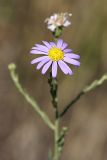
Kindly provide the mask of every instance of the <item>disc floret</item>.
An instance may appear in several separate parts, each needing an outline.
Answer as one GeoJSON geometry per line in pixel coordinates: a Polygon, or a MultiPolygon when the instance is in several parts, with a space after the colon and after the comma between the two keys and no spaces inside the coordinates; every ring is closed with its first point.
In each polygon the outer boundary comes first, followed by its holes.
{"type": "Polygon", "coordinates": [[[49,57],[52,61],[56,61],[63,60],[64,56],[64,54],[62,50],[58,48],[54,47],[52,48],[48,51],[48,55],[49,57]]]}

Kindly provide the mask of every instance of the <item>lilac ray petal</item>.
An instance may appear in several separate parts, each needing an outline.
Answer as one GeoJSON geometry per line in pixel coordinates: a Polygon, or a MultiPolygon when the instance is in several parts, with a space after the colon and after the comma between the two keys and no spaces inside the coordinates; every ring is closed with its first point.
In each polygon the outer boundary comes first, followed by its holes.
{"type": "MultiPolygon", "coordinates": [[[[33,50],[41,51],[47,53],[48,52],[46,48],[46,50],[44,49],[39,48],[41,47],[32,47],[32,51],[33,50]]],[[[48,48],[48,50],[49,50],[49,49],[48,48]]]]}
{"type": "Polygon", "coordinates": [[[40,62],[38,63],[37,67],[38,71],[44,64],[50,60],[48,57],[46,58],[40,62]]]}
{"type": "Polygon", "coordinates": [[[72,64],[76,66],[80,66],[80,62],[76,60],[70,58],[64,57],[64,61],[68,63],[72,64]]]}
{"type": "Polygon", "coordinates": [[[47,58],[49,56],[43,56],[39,57],[31,61],[31,64],[33,64],[41,61],[47,58]]]}
{"type": "Polygon", "coordinates": [[[61,60],[58,61],[59,66],[64,73],[65,74],[72,74],[72,70],[70,69],[68,65],[61,60]]]}
{"type": "Polygon", "coordinates": [[[80,59],[80,55],[79,55],[72,53],[68,53],[63,56],[70,58],[79,59],[80,59]]]}
{"type": "Polygon", "coordinates": [[[68,74],[71,75],[73,74],[72,70],[69,70],[68,74]]]}
{"type": "Polygon", "coordinates": [[[56,46],[54,42],[50,42],[50,44],[52,47],[56,46]]]}
{"type": "Polygon", "coordinates": [[[57,47],[60,48],[61,48],[63,44],[63,40],[62,39],[58,39],[57,43],[57,47]]]}
{"type": "Polygon", "coordinates": [[[31,50],[30,53],[33,54],[43,54],[47,55],[48,53],[42,51],[36,50],[31,50]]]}
{"type": "Polygon", "coordinates": [[[49,62],[45,64],[42,70],[42,74],[45,74],[48,69],[52,63],[52,60],[49,61],[49,62]]]}
{"type": "Polygon", "coordinates": [[[63,49],[64,53],[71,53],[73,51],[70,49],[64,49],[64,51],[63,49]]]}
{"type": "Polygon", "coordinates": [[[42,41],[46,46],[49,50],[52,46],[46,41],[42,41]]]}
{"type": "Polygon", "coordinates": [[[33,47],[30,49],[34,50],[32,49],[37,49],[37,47],[33,47]]]}
{"type": "Polygon", "coordinates": [[[53,62],[52,67],[52,76],[54,79],[57,75],[57,62],[53,62]]]}
{"type": "Polygon", "coordinates": [[[64,42],[61,48],[63,51],[68,45],[68,44],[64,42]]]}
{"type": "Polygon", "coordinates": [[[38,44],[36,44],[38,50],[48,52],[49,50],[46,46],[38,44]]]}

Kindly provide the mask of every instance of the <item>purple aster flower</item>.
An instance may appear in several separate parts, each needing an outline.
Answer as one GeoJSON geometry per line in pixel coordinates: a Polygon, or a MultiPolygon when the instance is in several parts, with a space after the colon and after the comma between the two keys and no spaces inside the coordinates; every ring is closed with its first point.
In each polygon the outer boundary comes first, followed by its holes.
{"type": "Polygon", "coordinates": [[[62,39],[58,39],[57,43],[52,42],[42,41],[43,43],[43,45],[37,44],[35,44],[34,48],[33,46],[30,52],[32,54],[42,54],[42,56],[38,57],[31,61],[31,64],[36,64],[37,62],[37,69],[43,68],[42,69],[42,74],[45,74],[49,68],[50,67],[52,67],[52,76],[54,79],[57,75],[57,73],[58,65],[59,67],[62,71],[65,74],[72,75],[72,71],[68,65],[66,65],[68,64],[66,63],[71,64],[75,66],[80,66],[80,62],[77,60],[81,57],[79,55],[72,53],[72,50],[67,48],[68,44],[64,42],[63,41],[62,39]]]}

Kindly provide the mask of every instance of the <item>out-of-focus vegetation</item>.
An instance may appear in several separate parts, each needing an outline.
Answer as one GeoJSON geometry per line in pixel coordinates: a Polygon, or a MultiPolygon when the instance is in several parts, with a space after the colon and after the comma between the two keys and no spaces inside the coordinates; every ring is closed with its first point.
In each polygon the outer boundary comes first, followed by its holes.
{"type": "MultiPolygon", "coordinates": [[[[59,72],[58,78],[59,84],[59,104],[60,110],[74,98],[77,93],[87,84],[100,77],[103,73],[107,72],[107,0],[93,0],[95,1],[87,0],[59,0],[55,1],[49,0],[1,0],[0,3],[0,159],[5,160],[43,160],[47,159],[47,155],[49,150],[52,145],[52,135],[48,128],[42,122],[40,118],[36,115],[34,111],[25,101],[15,88],[10,77],[7,67],[9,63],[14,62],[17,64],[21,82],[25,88],[29,91],[31,95],[35,97],[39,105],[53,118],[53,111],[51,105],[49,90],[47,81],[48,73],[46,76],[42,76],[39,71],[36,71],[35,66],[30,66],[30,61],[34,56],[29,55],[30,48],[37,42],[44,40],[52,40],[51,32],[46,29],[46,25],[44,23],[44,19],[55,12],[72,12],[72,26],[64,30],[62,38],[69,43],[70,47],[73,48],[74,52],[81,55],[81,67],[75,70],[74,76],[70,77],[65,76],[59,72]]],[[[66,142],[62,157],[62,160],[106,160],[107,158],[107,97],[107,84],[104,85],[83,97],[68,114],[67,113],[63,119],[63,124],[69,125],[70,129],[66,138],[66,142]]]]}

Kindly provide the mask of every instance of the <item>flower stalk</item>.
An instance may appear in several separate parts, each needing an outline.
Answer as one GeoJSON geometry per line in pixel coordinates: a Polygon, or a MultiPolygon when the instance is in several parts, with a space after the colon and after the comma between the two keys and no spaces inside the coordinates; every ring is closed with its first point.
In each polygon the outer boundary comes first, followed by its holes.
{"type": "Polygon", "coordinates": [[[50,86],[50,92],[52,99],[52,104],[55,110],[55,118],[58,118],[58,103],[57,90],[58,90],[57,79],[52,77],[52,73],[50,71],[50,76],[48,80],[48,82],[50,86]]]}
{"type": "Polygon", "coordinates": [[[54,155],[53,160],[59,160],[59,149],[58,145],[59,133],[59,122],[60,122],[58,117],[55,121],[55,125],[54,136],[54,141],[55,139],[54,146],[54,155]]]}
{"type": "Polygon", "coordinates": [[[58,88],[57,83],[57,79],[52,77],[52,73],[50,71],[50,77],[48,81],[48,82],[50,86],[50,95],[51,93],[53,107],[55,111],[55,122],[54,127],[55,125],[54,134],[54,151],[53,160],[59,160],[59,147],[58,149],[59,145],[58,147],[59,132],[60,119],[59,118],[58,103],[57,90],[58,88]]]}

